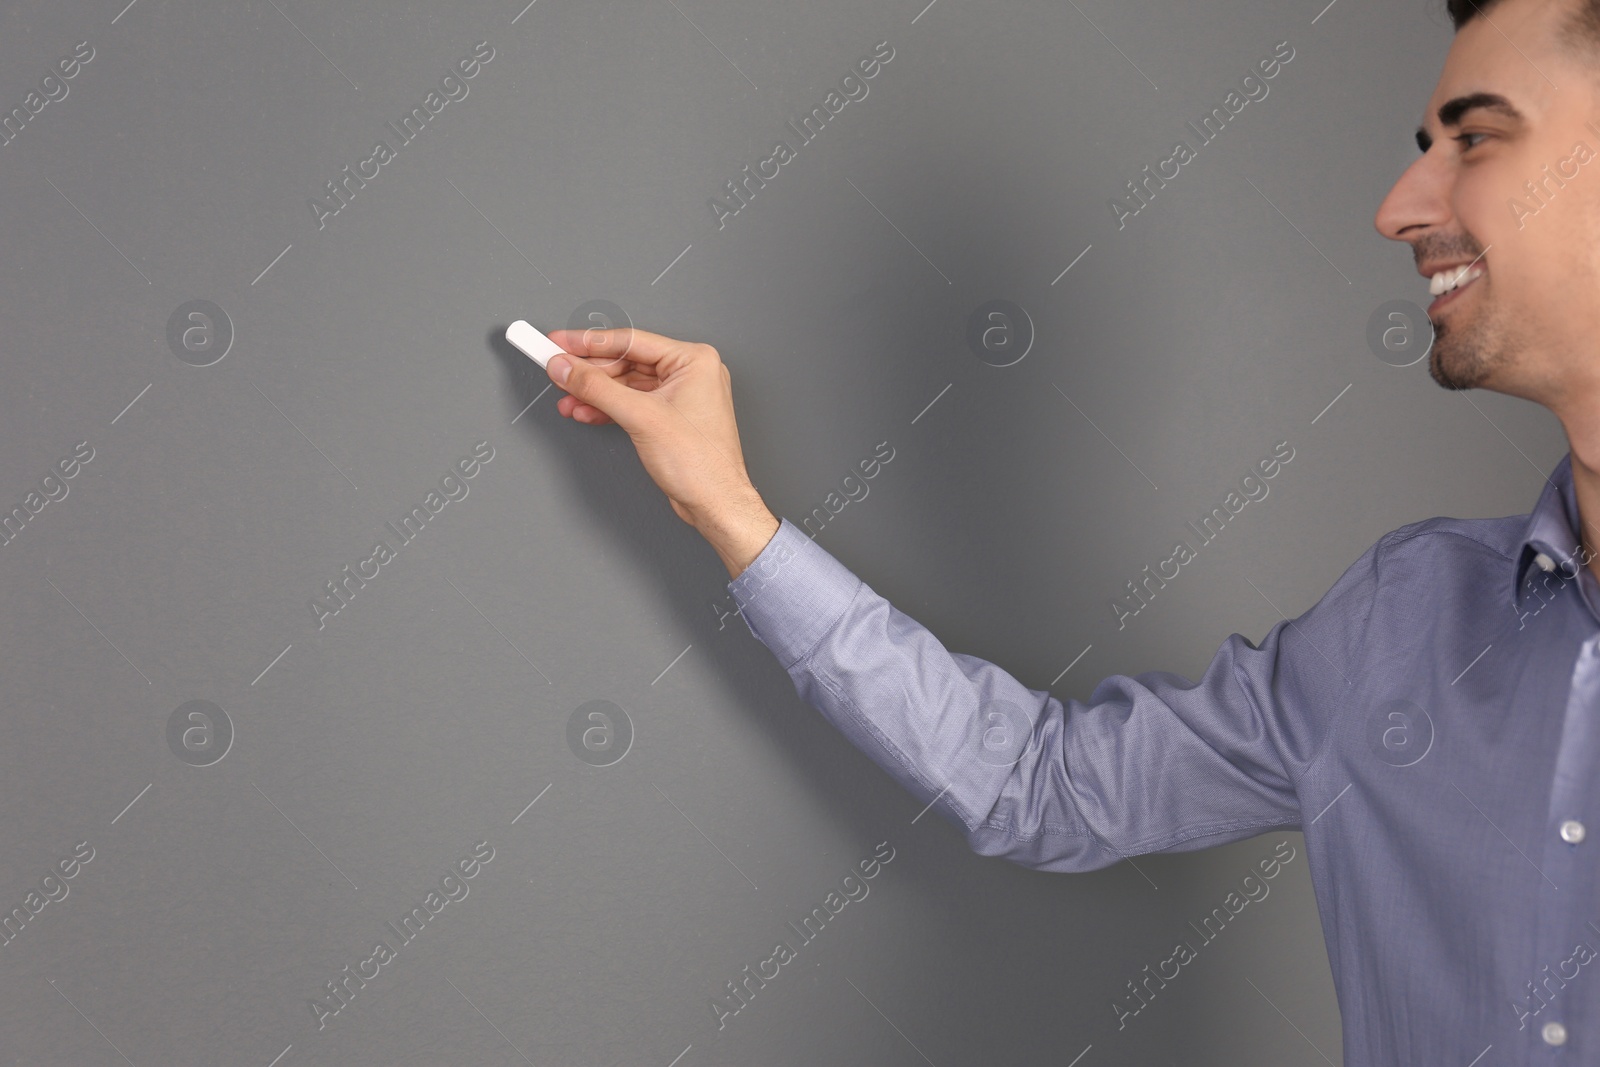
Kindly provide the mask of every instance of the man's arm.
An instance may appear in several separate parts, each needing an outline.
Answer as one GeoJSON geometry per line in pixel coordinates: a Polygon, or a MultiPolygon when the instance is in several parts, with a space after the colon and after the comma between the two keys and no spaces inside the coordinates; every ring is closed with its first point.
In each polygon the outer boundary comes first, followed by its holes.
{"type": "Polygon", "coordinates": [[[1105,677],[1085,702],[1030,689],[994,663],[946,649],[933,634],[884,599],[787,520],[729,587],[752,634],[774,653],[804,698],[900,784],[958,826],[974,851],[1042,870],[1083,871],[1105,867],[1129,855],[1199,849],[1302,824],[1296,782],[1323,747],[1336,713],[1348,704],[1347,687],[1377,584],[1375,544],[1307,614],[1275,624],[1258,648],[1236,633],[1227,637],[1198,682],[1161,671],[1105,677]]]}
{"type": "Polygon", "coordinates": [[[745,468],[732,404],[731,373],[714,348],[630,328],[553,332],[550,339],[581,358],[553,356],[546,369],[571,394],[558,400],[560,414],[591,424],[616,421],[631,437],[643,464],[677,514],[707,537],[733,578],[729,586],[752,633],[777,656],[800,695],[906,788],[960,826],[974,850],[1044,870],[1089,870],[1141,852],[1192,850],[1300,823],[1297,781],[1327,739],[1336,710],[1349,704],[1348,678],[1359,673],[1360,643],[1376,590],[1376,544],[1309,613],[1274,626],[1259,647],[1231,634],[1197,683],[1162,671],[1104,678],[1086,703],[1027,688],[995,664],[946,649],[929,631],[891,605],[787,520],[778,524],[754,490],[745,468]]]}

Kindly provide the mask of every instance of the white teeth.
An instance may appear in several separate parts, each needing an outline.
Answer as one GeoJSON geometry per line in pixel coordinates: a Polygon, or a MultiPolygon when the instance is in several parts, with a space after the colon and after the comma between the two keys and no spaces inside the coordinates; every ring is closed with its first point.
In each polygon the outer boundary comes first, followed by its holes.
{"type": "Polygon", "coordinates": [[[1431,295],[1437,296],[1469,283],[1485,273],[1483,267],[1473,266],[1469,269],[1460,266],[1435,273],[1431,278],[1429,290],[1431,295]]]}

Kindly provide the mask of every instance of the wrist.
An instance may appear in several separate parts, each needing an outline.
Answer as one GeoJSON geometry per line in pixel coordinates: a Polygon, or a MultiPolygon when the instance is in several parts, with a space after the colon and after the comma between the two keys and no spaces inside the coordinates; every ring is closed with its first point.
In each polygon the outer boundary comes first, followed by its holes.
{"type": "Polygon", "coordinates": [[[767,507],[753,486],[745,493],[695,521],[694,526],[711,545],[728,571],[730,579],[737,578],[764,549],[781,526],[781,522],[767,507]]]}

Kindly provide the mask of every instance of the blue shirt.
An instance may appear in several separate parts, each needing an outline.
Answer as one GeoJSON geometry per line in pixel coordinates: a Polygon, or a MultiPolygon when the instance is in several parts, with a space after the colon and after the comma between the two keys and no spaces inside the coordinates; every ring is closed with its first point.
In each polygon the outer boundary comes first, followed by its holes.
{"type": "Polygon", "coordinates": [[[1384,534],[1304,615],[1274,624],[1259,645],[1231,633],[1197,682],[1165,671],[1105,677],[1085,702],[1026,687],[996,664],[948,649],[788,521],[729,588],[751,633],[777,657],[801,696],[910,792],[960,828],[974,851],[1045,871],[1092,871],[1138,853],[1190,851],[1282,829],[1301,829],[1341,1012],[1346,1065],[1600,1064],[1600,868],[1591,856],[1600,846],[1600,587],[1582,562],[1569,453],[1556,467],[1530,515],[1485,519],[1430,518],[1384,534]]]}

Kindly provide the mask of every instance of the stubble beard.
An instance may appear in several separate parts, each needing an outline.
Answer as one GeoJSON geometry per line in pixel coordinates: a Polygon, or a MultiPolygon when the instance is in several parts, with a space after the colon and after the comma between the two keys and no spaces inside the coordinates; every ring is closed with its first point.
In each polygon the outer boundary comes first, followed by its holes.
{"type": "MultiPolygon", "coordinates": [[[[1437,384],[1446,389],[1461,390],[1484,387],[1495,371],[1506,363],[1510,355],[1505,332],[1488,309],[1480,307],[1471,315],[1465,315],[1459,309],[1446,321],[1434,323],[1435,337],[1429,360],[1429,372],[1437,384]]],[[[1476,297],[1485,297],[1488,293],[1478,293],[1476,297]]]]}

